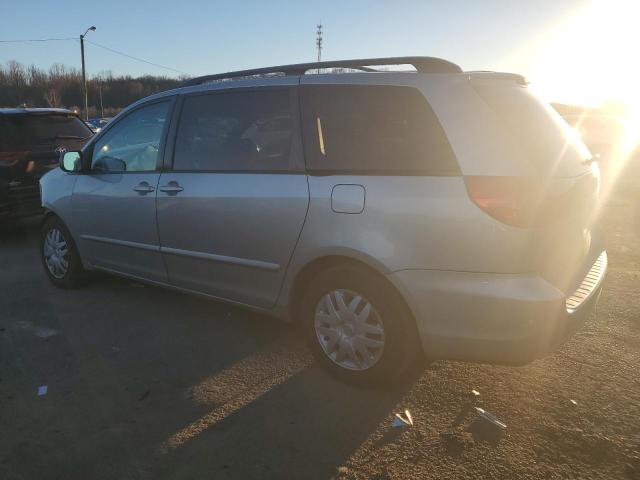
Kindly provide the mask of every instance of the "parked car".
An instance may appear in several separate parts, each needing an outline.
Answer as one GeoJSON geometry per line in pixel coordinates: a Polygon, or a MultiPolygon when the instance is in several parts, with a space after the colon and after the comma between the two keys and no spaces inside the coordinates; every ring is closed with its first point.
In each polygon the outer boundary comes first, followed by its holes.
{"type": "Polygon", "coordinates": [[[95,133],[97,133],[103,129],[108,123],[111,119],[112,118],[92,118],[87,121],[87,123],[89,127],[95,133]]]}
{"type": "Polygon", "coordinates": [[[407,57],[304,64],[214,75],[189,80],[181,88],[153,95],[127,108],[81,150],[63,154],[60,168],[42,178],[43,206],[49,211],[42,231],[41,253],[46,276],[60,288],[79,284],[84,270],[98,270],[254,308],[302,325],[316,359],[335,374],[352,381],[372,382],[395,377],[423,352],[427,357],[522,365],[551,351],[579,327],[598,299],[608,259],[591,221],[598,197],[598,172],[588,151],[556,112],[533,96],[522,77],[510,73],[464,72],[455,64],[436,58],[407,57]],[[304,74],[326,66],[364,69],[362,73],[304,74]],[[375,72],[374,65],[413,64],[414,72],[375,72]]]}
{"type": "Polygon", "coordinates": [[[569,124],[581,137],[583,142],[598,161],[603,179],[607,177],[612,166],[611,162],[615,161],[616,150],[620,150],[625,136],[625,125],[620,119],[612,115],[598,114],[590,113],[588,114],[568,114],[563,117],[569,124]]]}
{"type": "Polygon", "coordinates": [[[34,214],[42,213],[38,182],[41,176],[59,165],[59,152],[63,149],[77,150],[92,133],[78,117],[68,110],[58,109],[36,109],[18,108],[16,109],[0,109],[0,220],[34,214]]]}

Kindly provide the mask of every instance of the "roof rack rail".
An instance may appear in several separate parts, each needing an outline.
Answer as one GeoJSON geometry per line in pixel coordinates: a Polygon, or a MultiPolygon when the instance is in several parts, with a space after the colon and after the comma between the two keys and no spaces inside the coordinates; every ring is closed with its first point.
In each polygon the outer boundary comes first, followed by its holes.
{"type": "Polygon", "coordinates": [[[434,57],[390,57],[388,58],[377,58],[346,60],[330,61],[296,64],[253,69],[201,76],[187,80],[179,86],[183,87],[192,86],[218,80],[230,80],[236,78],[273,74],[296,75],[301,75],[310,70],[330,68],[348,68],[370,72],[375,70],[367,67],[379,65],[401,65],[406,64],[414,66],[418,73],[461,73],[462,69],[457,65],[446,60],[434,57]]]}

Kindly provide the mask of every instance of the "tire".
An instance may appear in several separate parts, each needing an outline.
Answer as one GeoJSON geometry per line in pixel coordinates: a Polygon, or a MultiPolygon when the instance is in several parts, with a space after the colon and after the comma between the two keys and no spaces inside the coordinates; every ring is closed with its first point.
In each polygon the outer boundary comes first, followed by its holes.
{"type": "Polygon", "coordinates": [[[68,289],[76,287],[81,283],[85,276],[85,273],[78,252],[77,248],[70,233],[66,227],[58,217],[52,216],[45,220],[41,231],[40,246],[40,255],[44,270],[48,278],[56,287],[68,289]],[[53,247],[56,252],[50,252],[53,247]],[[58,247],[56,251],[54,245],[58,247]]]}
{"type": "Polygon", "coordinates": [[[301,300],[300,311],[305,337],[316,360],[333,375],[346,382],[365,385],[388,384],[399,378],[417,358],[420,350],[415,322],[399,294],[378,274],[357,266],[345,265],[328,268],[318,273],[309,282],[301,300]]]}

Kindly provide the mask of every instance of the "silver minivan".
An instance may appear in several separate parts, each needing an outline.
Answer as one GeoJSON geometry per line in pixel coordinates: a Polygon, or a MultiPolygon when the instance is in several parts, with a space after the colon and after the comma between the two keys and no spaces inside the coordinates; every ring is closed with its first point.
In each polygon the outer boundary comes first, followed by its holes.
{"type": "Polygon", "coordinates": [[[551,107],[534,97],[521,75],[487,72],[463,72],[457,65],[437,58],[405,57],[292,65],[199,77],[176,89],[147,97],[124,110],[80,151],[62,154],[60,167],[41,179],[42,203],[47,212],[42,231],[41,252],[45,273],[57,287],[78,286],[86,271],[97,270],[257,309],[301,325],[316,358],[334,373],[350,381],[369,382],[395,378],[420,355],[435,358],[522,365],[553,350],[579,327],[598,299],[608,258],[593,223],[598,210],[599,172],[587,148],[551,107]],[[388,65],[406,65],[403,71],[392,71],[388,65]]]}

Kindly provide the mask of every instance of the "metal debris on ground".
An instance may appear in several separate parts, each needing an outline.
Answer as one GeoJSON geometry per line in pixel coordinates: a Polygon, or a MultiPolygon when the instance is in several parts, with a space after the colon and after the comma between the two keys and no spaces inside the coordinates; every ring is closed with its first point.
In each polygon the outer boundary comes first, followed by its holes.
{"type": "Polygon", "coordinates": [[[486,420],[490,423],[502,429],[506,429],[507,425],[492,414],[479,407],[474,407],[479,416],[486,420]]]}
{"type": "Polygon", "coordinates": [[[471,397],[472,399],[476,399],[479,398],[480,394],[480,392],[474,389],[472,390],[471,391],[471,397]]]}
{"type": "Polygon", "coordinates": [[[144,400],[148,397],[150,393],[150,389],[147,389],[138,399],[139,401],[143,401],[144,400]]]}
{"type": "Polygon", "coordinates": [[[405,409],[404,412],[404,418],[401,413],[396,413],[393,420],[392,425],[393,428],[400,428],[404,427],[413,426],[413,420],[409,410],[405,409]]]}
{"type": "Polygon", "coordinates": [[[48,389],[47,385],[41,385],[43,386],[39,386],[37,390],[37,395],[39,396],[43,396],[47,394],[48,389]]]}
{"type": "Polygon", "coordinates": [[[577,406],[577,401],[573,400],[575,399],[570,399],[570,401],[572,404],[577,406]]]}

